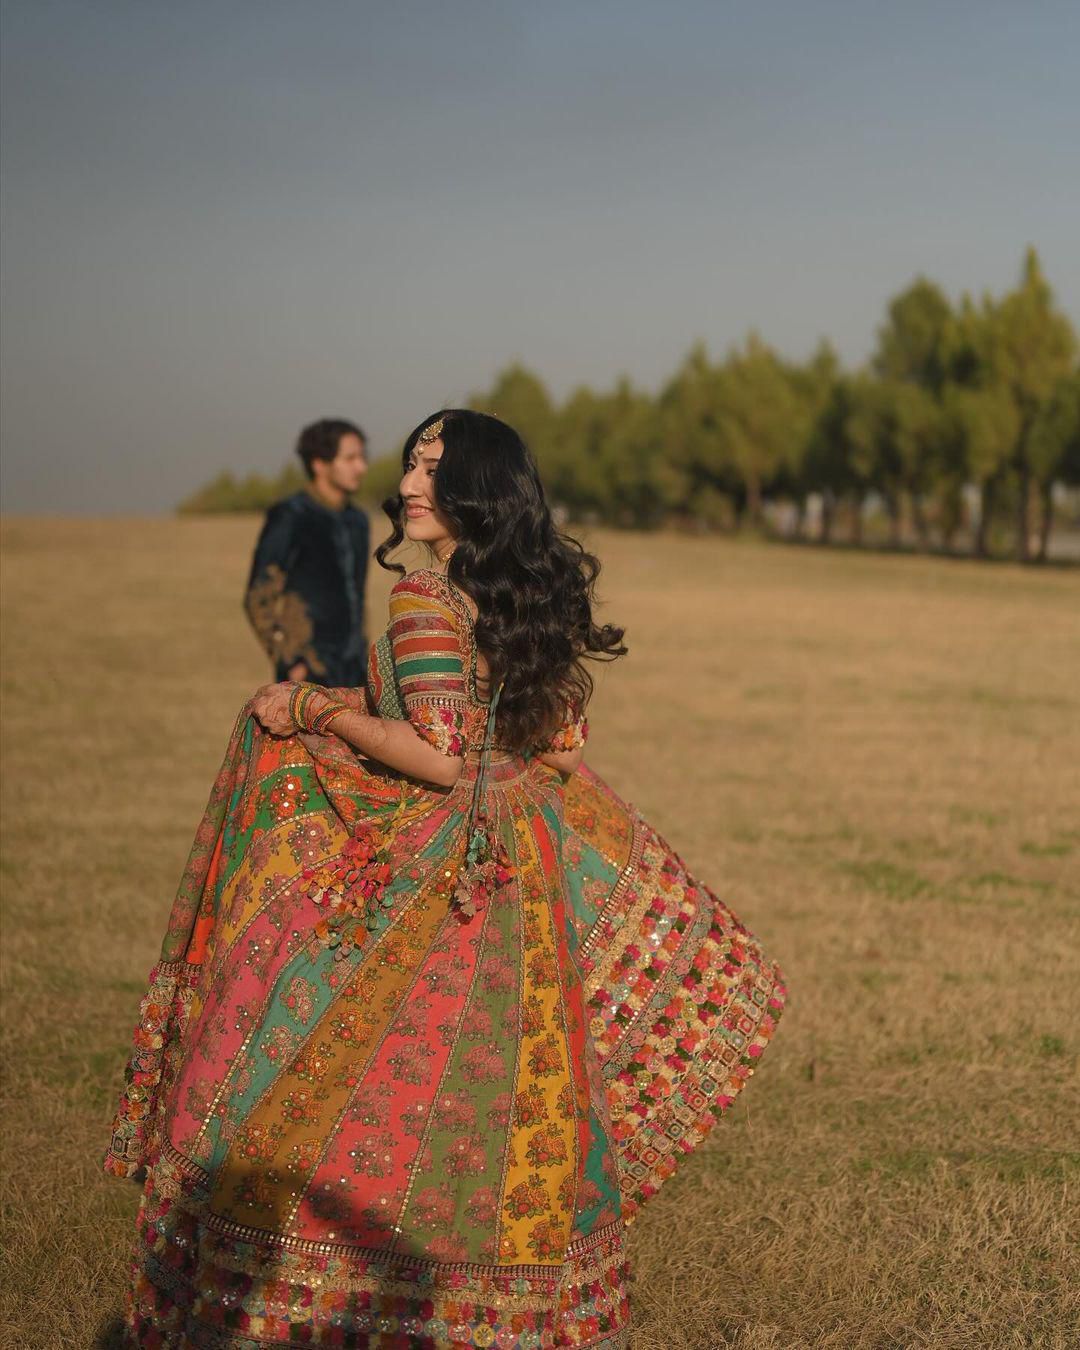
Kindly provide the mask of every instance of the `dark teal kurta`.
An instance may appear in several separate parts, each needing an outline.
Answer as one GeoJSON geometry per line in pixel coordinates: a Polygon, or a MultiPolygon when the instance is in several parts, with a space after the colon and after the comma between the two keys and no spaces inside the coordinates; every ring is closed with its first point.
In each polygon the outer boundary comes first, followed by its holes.
{"type": "Polygon", "coordinates": [[[358,687],[364,685],[367,647],[364,631],[364,592],[369,553],[369,525],[366,513],[350,504],[339,510],[331,509],[305,490],[275,504],[269,510],[257,544],[245,599],[245,608],[259,638],[273,661],[276,677],[284,680],[297,661],[306,663],[311,681],[329,686],[358,687]]]}

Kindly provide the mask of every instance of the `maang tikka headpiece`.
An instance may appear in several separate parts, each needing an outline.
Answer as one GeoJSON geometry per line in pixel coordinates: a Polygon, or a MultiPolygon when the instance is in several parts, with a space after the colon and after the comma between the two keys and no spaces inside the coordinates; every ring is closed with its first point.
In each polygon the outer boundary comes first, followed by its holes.
{"type": "Polygon", "coordinates": [[[424,428],[417,439],[420,444],[429,444],[438,439],[443,431],[444,423],[444,419],[440,417],[435,421],[424,428]]]}

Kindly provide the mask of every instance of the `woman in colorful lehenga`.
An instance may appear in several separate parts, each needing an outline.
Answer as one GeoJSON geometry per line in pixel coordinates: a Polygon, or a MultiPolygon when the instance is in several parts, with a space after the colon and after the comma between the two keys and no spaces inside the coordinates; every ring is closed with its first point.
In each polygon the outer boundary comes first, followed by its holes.
{"type": "Polygon", "coordinates": [[[626,1346],[629,1326],[623,1230],[754,1072],[784,1002],[779,974],[753,938],[632,810],[581,766],[590,683],[583,660],[620,656],[622,631],[592,619],[596,560],[554,528],[532,460],[516,433],[493,417],[444,409],[409,436],[383,562],[404,537],[429,545],[434,566],[401,578],[391,593],[389,630],[372,648],[368,693],[283,684],[263,688],[241,715],[195,842],[145,1000],[106,1169],[144,1180],[126,1319],[131,1343],[148,1347],[497,1347],[501,1350],[626,1346]]]}

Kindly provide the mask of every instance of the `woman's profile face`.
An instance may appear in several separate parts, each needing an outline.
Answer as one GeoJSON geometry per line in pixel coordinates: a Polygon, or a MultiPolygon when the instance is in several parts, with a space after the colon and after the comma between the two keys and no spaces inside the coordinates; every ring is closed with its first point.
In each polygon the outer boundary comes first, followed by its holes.
{"type": "Polygon", "coordinates": [[[443,443],[441,438],[426,443],[418,441],[412,450],[399,487],[405,508],[404,533],[409,540],[425,544],[437,553],[454,538],[450,523],[438,508],[435,498],[435,471],[443,453],[443,443]]]}

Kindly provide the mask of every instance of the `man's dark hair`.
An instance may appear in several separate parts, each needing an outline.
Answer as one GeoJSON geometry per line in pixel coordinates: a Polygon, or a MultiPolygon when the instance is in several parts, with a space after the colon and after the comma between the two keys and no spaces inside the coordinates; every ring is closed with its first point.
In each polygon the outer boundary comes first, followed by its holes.
{"type": "Polygon", "coordinates": [[[366,447],[366,436],[358,425],[342,419],[322,419],[305,427],[298,438],[296,452],[304,464],[305,471],[309,479],[314,477],[313,464],[314,460],[333,461],[337,455],[341,440],[346,435],[356,435],[366,447]]]}

